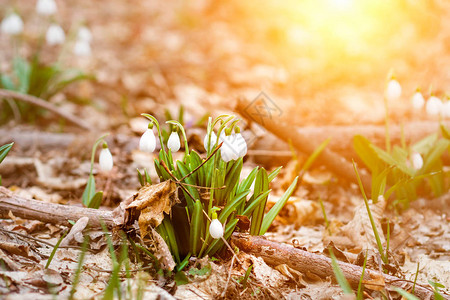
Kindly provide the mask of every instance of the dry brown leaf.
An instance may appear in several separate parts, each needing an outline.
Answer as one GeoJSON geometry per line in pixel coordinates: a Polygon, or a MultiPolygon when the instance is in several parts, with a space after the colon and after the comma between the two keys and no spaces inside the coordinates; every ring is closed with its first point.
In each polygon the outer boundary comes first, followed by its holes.
{"type": "Polygon", "coordinates": [[[170,180],[168,180],[161,183],[152,185],[147,185],[141,188],[138,193],[134,196],[134,200],[126,208],[127,213],[126,220],[127,224],[133,223],[133,221],[138,215],[138,221],[141,237],[145,237],[149,231],[149,226],[156,227],[161,223],[164,217],[164,213],[169,214],[173,205],[179,202],[176,183],[170,180]]]}
{"type": "Polygon", "coordinates": [[[157,258],[159,262],[160,262],[163,269],[169,270],[173,270],[176,265],[172,255],[168,246],[164,240],[158,233],[155,229],[151,228],[151,233],[154,241],[156,245],[155,246],[155,250],[154,254],[157,258]]]}
{"type": "MultiPolygon", "coordinates": [[[[350,238],[356,247],[363,249],[368,249],[377,250],[377,245],[376,240],[366,207],[364,202],[355,208],[355,213],[353,219],[349,223],[342,227],[342,233],[346,236],[350,238]]],[[[381,219],[382,219],[386,202],[383,200],[376,203],[377,204],[369,203],[370,210],[382,244],[385,243],[385,239],[381,225],[381,219]]]]}
{"type": "Polygon", "coordinates": [[[82,217],[76,222],[67,235],[61,242],[61,246],[65,246],[69,245],[83,242],[83,236],[82,232],[86,227],[88,225],[89,219],[88,217],[82,217]]]}
{"type": "Polygon", "coordinates": [[[378,273],[376,274],[371,273],[371,275],[369,275],[373,278],[370,280],[363,280],[363,283],[366,289],[367,288],[373,290],[380,291],[384,289],[385,287],[385,283],[384,279],[383,274],[378,273]]]}

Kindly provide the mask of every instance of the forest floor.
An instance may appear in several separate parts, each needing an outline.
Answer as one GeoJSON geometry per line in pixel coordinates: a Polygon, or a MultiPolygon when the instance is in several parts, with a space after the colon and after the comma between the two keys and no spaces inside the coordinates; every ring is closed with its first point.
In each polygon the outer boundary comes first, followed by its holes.
{"type": "MultiPolygon", "coordinates": [[[[435,94],[447,97],[450,74],[450,51],[448,47],[450,6],[444,3],[425,4],[428,13],[417,13],[424,8],[408,2],[408,9],[394,16],[397,33],[386,30],[384,40],[346,48],[335,41],[325,42],[301,27],[301,22],[290,15],[288,5],[279,8],[275,0],[261,5],[257,1],[219,3],[203,1],[108,1],[107,8],[99,9],[96,1],[71,1],[58,1],[58,21],[67,28],[83,20],[93,32],[92,57],[66,62],[93,74],[96,79],[77,83],[51,99],[51,103],[90,125],[91,131],[60,121],[53,113],[41,112],[33,124],[22,122],[20,117],[9,121],[0,127],[0,145],[15,141],[14,147],[0,166],[3,186],[22,198],[82,207],[81,198],[90,170],[91,146],[103,132],[111,133],[106,139],[114,159],[114,169],[108,174],[95,171],[97,188],[104,191],[103,210],[112,210],[136,193],[141,188],[135,170],[147,168],[154,182],[159,178],[153,166],[157,153],[148,154],[138,151],[139,138],[149,123],[139,114],[150,113],[163,124],[169,114],[176,117],[183,106],[184,122],[190,146],[202,153],[207,120],[204,115],[234,114],[242,118],[241,125],[249,146],[243,169],[247,175],[256,165],[271,170],[283,165],[281,173],[271,184],[269,206],[275,203],[298,174],[308,155],[288,143],[289,133],[276,136],[255,120],[240,116],[236,108],[239,100],[249,103],[262,97],[265,104],[264,118],[281,120],[295,130],[305,131],[316,145],[330,137],[329,147],[351,162],[353,158],[362,170],[365,166],[353,150],[352,135],[361,132],[384,142],[385,112],[383,98],[387,74],[393,69],[404,90],[401,99],[389,107],[392,127],[409,129],[407,143],[417,142],[415,123],[435,125],[435,132],[439,132],[438,120],[411,109],[410,98],[419,85],[425,93],[431,85],[435,94]]],[[[362,265],[360,254],[371,252],[368,268],[381,270],[377,245],[358,184],[336,174],[319,162],[303,176],[302,182],[266,234],[267,239],[328,257],[330,247],[340,261],[362,265]],[[323,201],[326,218],[319,202],[323,201]]],[[[204,258],[192,262],[185,271],[190,283],[177,286],[174,277],[143,269],[137,262],[131,262],[132,280],[120,273],[123,290],[128,286],[136,293],[145,281],[144,299],[210,299],[214,298],[323,299],[339,298],[344,294],[333,276],[321,278],[316,275],[298,272],[285,264],[273,265],[254,255],[242,251],[237,255],[243,264],[237,264],[229,253],[223,253],[215,259],[204,258]],[[250,264],[254,266],[246,285],[241,283],[250,264]]],[[[430,281],[443,284],[442,292],[448,299],[450,292],[450,225],[449,158],[445,155],[446,190],[437,198],[426,187],[418,192],[418,198],[405,209],[395,208],[391,200],[372,206],[374,218],[385,247],[389,223],[390,274],[408,281],[416,281],[431,290],[430,281]]],[[[54,245],[71,226],[18,218],[12,212],[7,219],[0,219],[0,299],[42,299],[69,296],[80,252],[78,248],[59,248],[47,272],[44,268],[53,248],[43,243],[54,245]]],[[[75,297],[79,299],[101,298],[111,276],[112,263],[106,240],[99,231],[89,233],[94,241],[86,255],[75,297]]],[[[25,1],[14,1],[24,17],[32,18],[34,7],[25,1]]],[[[382,288],[366,289],[365,299],[380,298],[382,288]]],[[[55,53],[50,49],[42,57],[51,60],[55,53]]],[[[0,49],[2,65],[9,52],[0,49]]],[[[71,243],[79,248],[83,241],[75,238],[71,243]]],[[[393,293],[386,299],[401,299],[393,293]]],[[[175,158],[181,159],[183,154],[178,152],[175,158]]]]}

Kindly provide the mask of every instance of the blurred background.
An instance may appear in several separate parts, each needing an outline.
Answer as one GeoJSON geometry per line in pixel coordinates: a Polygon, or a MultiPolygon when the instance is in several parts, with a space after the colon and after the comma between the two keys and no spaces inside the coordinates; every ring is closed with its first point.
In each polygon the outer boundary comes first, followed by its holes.
{"type": "Polygon", "coordinates": [[[127,119],[145,112],[157,114],[166,108],[175,113],[182,103],[192,118],[198,118],[208,112],[215,113],[232,110],[236,100],[241,97],[251,100],[263,91],[280,106],[287,119],[299,125],[368,123],[382,123],[384,118],[383,95],[388,76],[394,74],[403,87],[402,97],[397,105],[392,106],[393,111],[409,111],[410,98],[419,86],[427,98],[432,91],[441,98],[445,97],[447,89],[450,43],[450,2],[440,0],[327,0],[279,1],[271,0],[229,1],[223,2],[199,0],[183,1],[170,0],[166,1],[56,1],[59,11],[47,19],[37,16],[34,1],[14,1],[0,0],[0,11],[2,18],[15,11],[23,18],[24,28],[20,44],[5,35],[1,36],[0,70],[4,72],[11,68],[11,49],[16,46],[23,55],[30,56],[38,44],[37,39],[51,22],[58,22],[67,33],[67,41],[74,37],[69,33],[83,24],[92,30],[92,54],[87,58],[74,58],[68,48],[43,47],[40,52],[44,60],[61,59],[61,63],[83,69],[96,77],[96,81],[81,82],[66,89],[63,95],[52,100],[75,112],[82,110],[83,117],[100,128],[121,127],[127,119]]]}

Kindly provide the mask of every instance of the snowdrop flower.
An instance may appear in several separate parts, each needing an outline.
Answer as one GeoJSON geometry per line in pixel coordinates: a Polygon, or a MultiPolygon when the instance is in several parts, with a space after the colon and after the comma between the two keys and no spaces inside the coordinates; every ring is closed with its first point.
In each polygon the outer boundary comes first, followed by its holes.
{"type": "Polygon", "coordinates": [[[173,131],[169,137],[167,144],[167,146],[173,153],[178,151],[179,150],[181,145],[180,144],[180,139],[178,133],[175,131],[173,131]]]}
{"type": "Polygon", "coordinates": [[[223,143],[221,147],[221,158],[226,162],[228,162],[232,160],[236,160],[239,156],[238,157],[238,152],[235,146],[235,136],[230,134],[231,135],[226,135],[222,138],[223,143]]]}
{"type": "Polygon", "coordinates": [[[75,44],[74,49],[73,51],[76,56],[81,57],[87,57],[91,55],[91,48],[89,42],[82,40],[77,40],[75,44]]]}
{"type": "Polygon", "coordinates": [[[65,34],[63,30],[60,25],[55,24],[51,24],[53,25],[50,25],[46,33],[46,41],[48,45],[53,46],[51,45],[56,45],[63,44],[65,40],[65,34]]]}
{"type": "Polygon", "coordinates": [[[434,96],[431,96],[428,100],[426,104],[426,111],[428,115],[433,116],[438,115],[442,112],[441,111],[443,105],[442,101],[438,98],[434,96]]]}
{"type": "Polygon", "coordinates": [[[45,16],[53,15],[54,14],[57,12],[57,8],[56,4],[54,0],[38,0],[36,6],[36,10],[38,14],[45,16]]]}
{"type": "Polygon", "coordinates": [[[219,220],[218,219],[213,217],[213,219],[209,227],[209,232],[211,236],[215,239],[218,239],[223,237],[224,232],[223,227],[219,220]]]}
{"type": "Polygon", "coordinates": [[[412,165],[415,170],[420,170],[423,166],[423,159],[420,153],[416,152],[415,152],[411,154],[411,159],[412,165]]]}
{"type": "Polygon", "coordinates": [[[217,135],[213,132],[211,132],[210,146],[208,150],[208,134],[205,135],[204,142],[204,147],[207,151],[211,149],[216,144],[217,140],[217,135]]]}
{"type": "Polygon", "coordinates": [[[416,91],[411,99],[412,104],[413,108],[418,110],[422,109],[425,103],[424,97],[420,91],[416,91]]]}
{"type": "Polygon", "coordinates": [[[244,157],[247,153],[247,144],[240,131],[239,127],[236,127],[235,132],[235,138],[234,145],[239,157],[244,157]]]}
{"type": "Polygon", "coordinates": [[[140,151],[146,152],[150,153],[154,151],[156,147],[156,139],[152,129],[154,124],[150,123],[149,124],[148,128],[141,137],[139,143],[139,147],[140,151]]]}
{"type": "Polygon", "coordinates": [[[386,90],[386,97],[388,101],[394,101],[399,99],[401,95],[402,90],[401,86],[398,81],[393,78],[388,82],[386,90]]]}
{"type": "Polygon", "coordinates": [[[2,20],[1,27],[1,31],[6,34],[9,35],[15,35],[20,34],[23,30],[23,22],[19,15],[18,15],[14,13],[8,16],[2,20]]]}
{"type": "Polygon", "coordinates": [[[100,153],[99,160],[100,169],[103,171],[110,171],[113,167],[113,158],[110,151],[107,146],[106,141],[103,145],[103,148],[100,153]]]}
{"type": "Polygon", "coordinates": [[[90,43],[92,39],[92,34],[90,30],[85,25],[78,30],[77,39],[80,40],[90,43]]]}

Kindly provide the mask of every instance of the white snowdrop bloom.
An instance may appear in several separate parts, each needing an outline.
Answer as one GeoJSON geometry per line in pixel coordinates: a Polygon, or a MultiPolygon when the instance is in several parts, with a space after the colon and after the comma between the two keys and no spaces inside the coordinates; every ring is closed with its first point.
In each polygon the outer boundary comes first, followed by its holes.
{"type": "Polygon", "coordinates": [[[244,157],[247,153],[247,144],[241,133],[236,133],[235,144],[234,142],[237,151],[238,153],[238,157],[244,157]]]}
{"type": "Polygon", "coordinates": [[[221,147],[221,158],[226,162],[237,159],[238,157],[237,149],[235,149],[234,141],[234,137],[231,135],[227,136],[223,136],[223,143],[221,147]]]}
{"type": "Polygon", "coordinates": [[[139,147],[140,151],[146,152],[150,153],[154,151],[156,147],[156,139],[154,133],[152,129],[148,128],[141,137],[139,143],[139,147]]]}
{"type": "Polygon", "coordinates": [[[87,42],[91,42],[92,38],[92,34],[90,30],[90,29],[85,26],[83,26],[78,30],[77,39],[80,40],[87,42]]]}
{"type": "Polygon", "coordinates": [[[442,113],[443,117],[448,118],[450,118],[450,100],[448,100],[443,104],[442,113]]]}
{"type": "Polygon", "coordinates": [[[415,170],[420,170],[423,166],[423,159],[420,153],[416,152],[415,152],[411,154],[411,159],[412,165],[415,170]]]}
{"type": "Polygon", "coordinates": [[[180,139],[178,134],[175,130],[174,132],[172,132],[168,139],[167,146],[173,153],[178,151],[179,150],[181,145],[180,143],[180,139]]]}
{"type": "Polygon", "coordinates": [[[36,6],[36,10],[38,14],[46,16],[52,15],[56,13],[57,12],[57,8],[56,3],[54,0],[38,0],[36,6]]]}
{"type": "MultiPolygon", "coordinates": [[[[211,132],[210,147],[210,149],[213,148],[217,140],[217,135],[213,132],[211,132]]],[[[209,151],[208,150],[208,134],[206,134],[204,140],[204,146],[205,150],[209,151]]]]}
{"type": "Polygon", "coordinates": [[[107,147],[105,143],[100,153],[99,160],[100,169],[103,171],[110,171],[113,167],[113,158],[110,151],[107,147]]]}
{"type": "Polygon", "coordinates": [[[23,27],[24,25],[22,20],[19,15],[18,15],[14,13],[8,16],[2,20],[1,27],[1,31],[6,34],[11,35],[15,35],[19,34],[23,31],[23,27]]]}
{"type": "Polygon", "coordinates": [[[438,98],[434,96],[431,96],[426,103],[426,111],[428,115],[433,116],[439,115],[441,112],[442,107],[443,105],[442,101],[438,98]]]}
{"type": "Polygon", "coordinates": [[[217,219],[213,219],[210,224],[209,229],[210,234],[214,239],[218,239],[223,237],[224,232],[223,227],[219,220],[217,219]]]}
{"type": "Polygon", "coordinates": [[[65,34],[63,30],[60,25],[55,24],[51,24],[53,25],[50,25],[46,33],[46,41],[48,45],[59,45],[64,43],[65,39],[65,34]]]}
{"type": "Polygon", "coordinates": [[[421,92],[417,91],[417,93],[416,91],[411,99],[412,104],[413,108],[418,110],[422,109],[425,103],[424,97],[423,96],[421,92]]]}
{"type": "Polygon", "coordinates": [[[388,83],[386,89],[386,97],[388,100],[389,101],[394,101],[399,99],[401,95],[402,89],[400,84],[397,80],[393,79],[391,79],[388,83]]]}
{"type": "Polygon", "coordinates": [[[76,56],[81,57],[87,57],[91,55],[91,48],[89,42],[81,40],[77,40],[74,47],[73,51],[76,56]]]}

